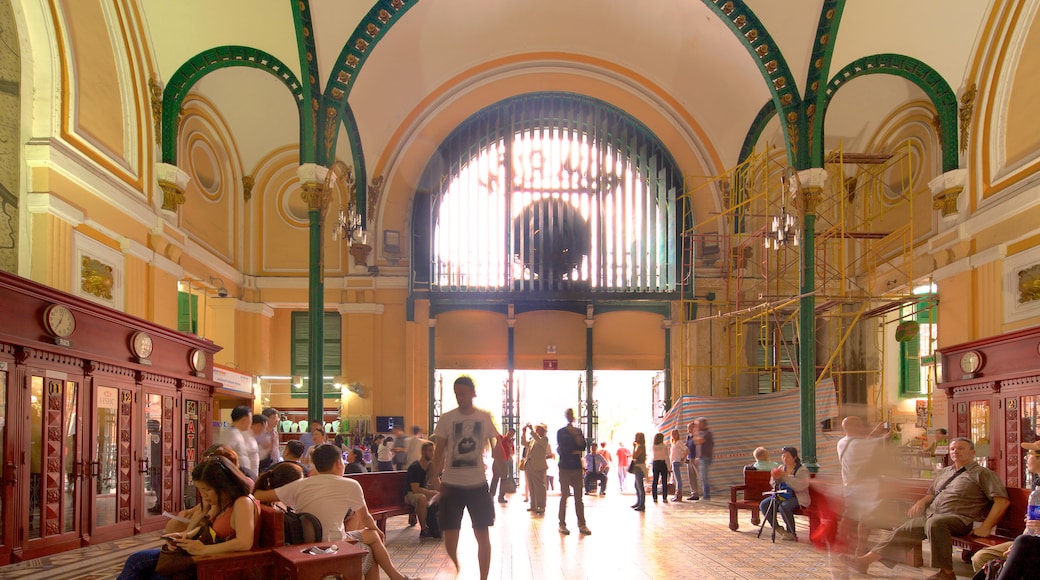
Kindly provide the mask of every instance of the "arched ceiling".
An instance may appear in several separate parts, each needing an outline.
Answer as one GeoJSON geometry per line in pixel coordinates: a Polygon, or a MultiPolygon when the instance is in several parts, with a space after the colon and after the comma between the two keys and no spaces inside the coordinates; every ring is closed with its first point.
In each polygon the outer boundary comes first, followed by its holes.
{"type": "MultiPolygon", "coordinates": [[[[958,94],[971,67],[971,54],[993,3],[976,0],[880,0],[849,2],[838,0],[676,0],[669,2],[633,2],[629,0],[542,0],[475,2],[470,0],[388,0],[377,5],[406,10],[372,41],[347,99],[368,166],[397,146],[392,138],[436,105],[435,100],[461,98],[474,86],[510,76],[510,67],[554,65],[573,77],[587,75],[626,87],[654,107],[675,109],[669,118],[686,119],[697,127],[683,129],[700,141],[701,150],[715,152],[715,172],[735,165],[754,119],[773,96],[759,62],[721,13],[745,14],[743,34],[754,27],[770,37],[797,85],[797,94],[808,101],[805,86],[821,28],[821,11],[833,10],[839,26],[825,46],[834,50],[829,70],[821,71],[823,87],[844,66],[871,54],[892,53],[909,56],[931,67],[958,94]]],[[[374,1],[254,0],[142,0],[144,22],[161,82],[166,83],[181,66],[195,55],[226,45],[253,47],[277,57],[304,83],[307,77],[300,56],[306,44],[293,5],[308,7],[318,75],[316,89],[325,92],[329,76],[374,1]]],[[[247,171],[273,151],[301,138],[296,104],[283,84],[255,70],[221,68],[211,73],[191,89],[220,111],[239,148],[240,164],[247,171]]],[[[921,99],[923,92],[906,78],[874,75],[850,82],[836,93],[834,110],[828,111],[826,148],[840,139],[846,150],[854,150],[870,139],[870,131],[904,101],[921,99]]],[[[342,129],[336,156],[349,160],[350,148],[342,129]]],[[[763,137],[782,138],[782,131],[767,130],[763,137]]]]}

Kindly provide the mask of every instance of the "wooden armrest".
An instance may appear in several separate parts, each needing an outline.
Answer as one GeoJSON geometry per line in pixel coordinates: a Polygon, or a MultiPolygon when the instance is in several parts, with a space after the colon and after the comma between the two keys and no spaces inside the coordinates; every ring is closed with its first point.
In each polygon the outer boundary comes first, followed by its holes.
{"type": "Polygon", "coordinates": [[[731,501],[737,501],[737,493],[738,491],[742,492],[746,489],[746,485],[736,485],[730,487],[730,497],[731,501]]]}

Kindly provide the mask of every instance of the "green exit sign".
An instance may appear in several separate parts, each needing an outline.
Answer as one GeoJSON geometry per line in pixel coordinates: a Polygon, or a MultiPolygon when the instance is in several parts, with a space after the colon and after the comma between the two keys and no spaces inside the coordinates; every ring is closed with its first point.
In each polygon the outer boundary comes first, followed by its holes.
{"type": "Polygon", "coordinates": [[[921,357],[920,362],[921,366],[930,366],[935,364],[936,360],[935,355],[930,355],[921,357]]]}

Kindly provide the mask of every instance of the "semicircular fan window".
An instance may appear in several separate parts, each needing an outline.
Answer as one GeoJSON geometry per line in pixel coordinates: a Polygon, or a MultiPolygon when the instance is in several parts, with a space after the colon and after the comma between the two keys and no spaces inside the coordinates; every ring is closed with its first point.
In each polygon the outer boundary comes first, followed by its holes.
{"type": "Polygon", "coordinates": [[[424,172],[422,191],[430,192],[429,215],[432,243],[429,249],[429,290],[445,292],[673,292],[678,290],[676,252],[681,215],[676,194],[683,184],[674,160],[650,131],[622,111],[595,99],[563,93],[541,93],[512,98],[484,109],[463,123],[443,142],[424,172]]]}

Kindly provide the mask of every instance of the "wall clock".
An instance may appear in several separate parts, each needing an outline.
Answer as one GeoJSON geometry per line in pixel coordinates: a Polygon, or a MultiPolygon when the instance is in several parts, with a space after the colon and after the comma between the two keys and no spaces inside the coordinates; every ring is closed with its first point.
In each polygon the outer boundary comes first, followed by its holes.
{"type": "Polygon", "coordinates": [[[131,342],[130,344],[131,350],[135,357],[142,359],[147,359],[153,351],[153,340],[150,335],[143,331],[136,331],[131,337],[131,342]]]}
{"type": "Polygon", "coordinates": [[[193,371],[197,372],[204,372],[206,367],[207,360],[206,353],[199,349],[193,349],[190,354],[189,362],[193,371]]]}
{"type": "Polygon", "coordinates": [[[65,338],[71,335],[75,331],[76,325],[76,321],[72,312],[65,306],[58,304],[54,304],[47,307],[44,312],[43,321],[46,330],[55,337],[65,338]]]}
{"type": "Polygon", "coordinates": [[[963,372],[969,374],[973,374],[981,368],[982,362],[980,354],[976,351],[968,351],[961,356],[960,361],[960,366],[963,372]]]}

